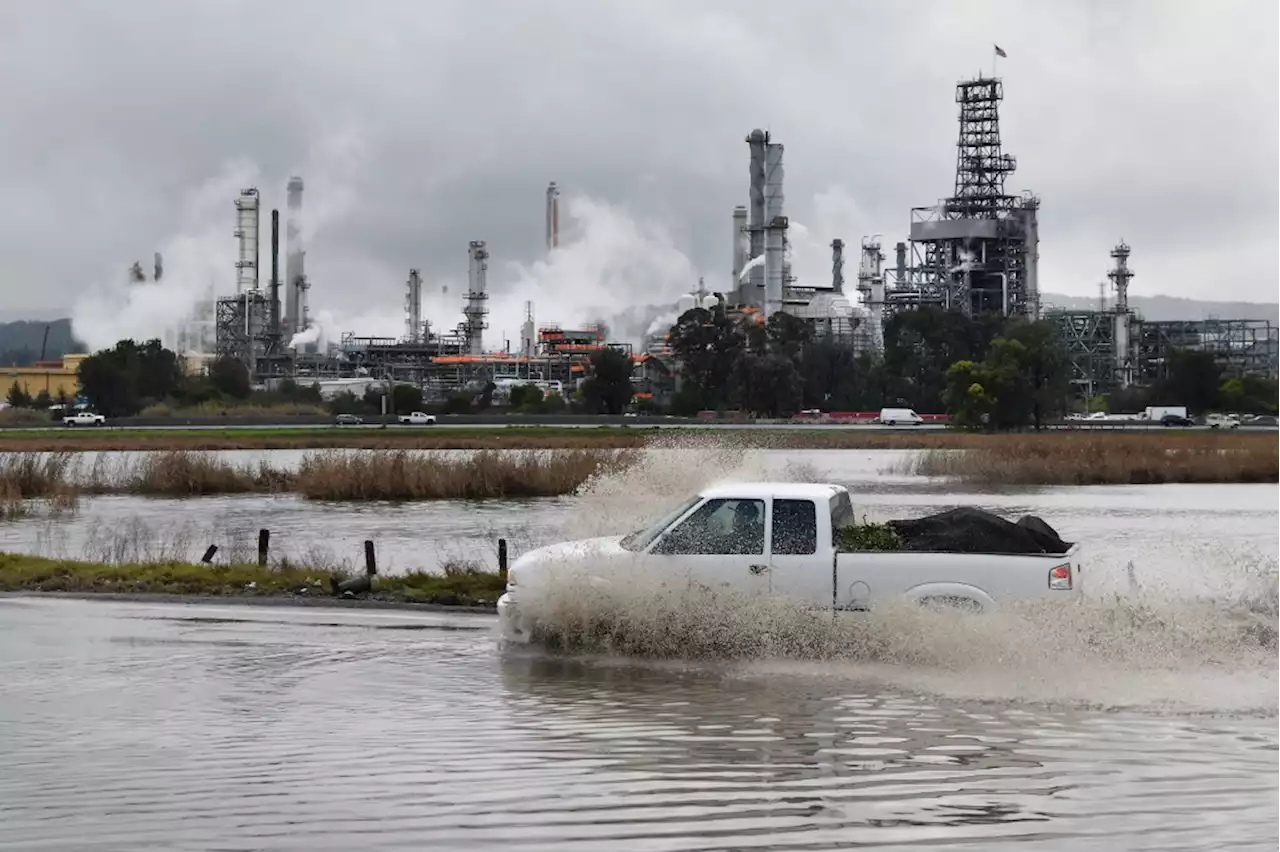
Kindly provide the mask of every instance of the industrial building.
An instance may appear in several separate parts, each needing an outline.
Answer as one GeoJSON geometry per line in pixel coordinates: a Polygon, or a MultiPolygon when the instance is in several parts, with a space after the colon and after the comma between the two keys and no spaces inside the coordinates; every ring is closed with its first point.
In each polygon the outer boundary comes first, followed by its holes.
{"type": "Polygon", "coordinates": [[[1043,317],[1057,325],[1071,366],[1071,381],[1079,396],[1086,398],[1135,385],[1149,385],[1165,377],[1170,355],[1176,350],[1205,351],[1213,355],[1226,378],[1249,374],[1276,378],[1280,348],[1280,329],[1269,321],[1244,319],[1210,319],[1195,321],[1154,321],[1145,319],[1129,305],[1129,286],[1135,274],[1129,263],[1132,248],[1122,240],[1110,252],[1113,263],[1106,276],[1115,300],[1108,306],[1107,285],[1103,286],[1097,310],[1070,311],[1047,307],[1043,317]]]}
{"type": "MultiPolygon", "coordinates": [[[[888,265],[878,236],[861,239],[853,293],[846,286],[844,239],[832,240],[830,281],[801,283],[792,273],[784,179],[784,146],[763,129],[748,133],[747,203],[733,206],[731,277],[723,291],[711,293],[701,281],[672,307],[675,317],[692,307],[720,306],[752,323],[782,312],[811,321],[817,334],[872,354],[884,350],[886,324],[897,313],[927,305],[972,316],[988,314],[1050,319],[1060,328],[1081,396],[1158,379],[1173,348],[1192,348],[1212,352],[1228,374],[1276,374],[1276,327],[1257,321],[1150,322],[1129,308],[1129,246],[1117,244],[1109,277],[1116,301],[1095,311],[1064,311],[1042,304],[1039,282],[1039,197],[1005,188],[1017,161],[1003,149],[999,120],[1003,81],[980,75],[956,85],[959,124],[952,194],[933,205],[910,209],[906,240],[896,242],[888,265]]],[[[533,303],[527,303],[518,348],[488,346],[488,244],[474,239],[467,246],[468,282],[457,325],[435,325],[423,312],[423,281],[418,269],[410,269],[405,286],[403,337],[368,337],[351,330],[321,351],[309,308],[311,285],[305,267],[302,178],[294,176],[286,186],[285,267],[281,277],[279,211],[270,211],[270,278],[264,285],[260,271],[258,190],[246,188],[235,201],[237,251],[235,292],[210,299],[178,333],[182,354],[199,359],[210,353],[243,361],[257,384],[269,384],[287,377],[332,389],[388,381],[415,383],[432,399],[492,382],[502,388],[522,380],[569,394],[585,375],[590,355],[608,347],[631,353],[629,345],[609,342],[599,328],[564,329],[552,323],[535,324],[533,303]]],[[[673,390],[678,371],[662,328],[635,355],[637,395],[661,399],[673,390]]],[[[545,246],[548,253],[560,250],[560,188],[552,181],[545,192],[545,246]]]]}

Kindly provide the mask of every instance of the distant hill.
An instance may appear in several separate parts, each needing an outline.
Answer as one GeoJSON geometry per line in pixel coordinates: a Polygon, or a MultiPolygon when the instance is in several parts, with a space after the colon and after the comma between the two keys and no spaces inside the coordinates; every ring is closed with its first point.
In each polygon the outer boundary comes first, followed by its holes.
{"type": "MultiPolygon", "coordinates": [[[[1213,318],[1229,319],[1267,320],[1280,326],[1280,304],[1263,302],[1228,302],[1208,301],[1155,295],[1151,296],[1131,296],[1130,305],[1145,319],[1153,321],[1193,321],[1213,318]]],[[[1067,296],[1045,293],[1041,297],[1042,305],[1074,310],[1096,310],[1098,306],[1097,298],[1067,296]]],[[[1108,308],[1114,304],[1114,298],[1107,301],[1108,308]]]]}
{"type": "Polygon", "coordinates": [[[73,339],[70,320],[65,318],[51,321],[20,321],[0,323],[0,366],[27,366],[39,359],[46,326],[50,329],[45,350],[45,358],[49,360],[61,358],[64,354],[84,351],[84,345],[73,339]]]}

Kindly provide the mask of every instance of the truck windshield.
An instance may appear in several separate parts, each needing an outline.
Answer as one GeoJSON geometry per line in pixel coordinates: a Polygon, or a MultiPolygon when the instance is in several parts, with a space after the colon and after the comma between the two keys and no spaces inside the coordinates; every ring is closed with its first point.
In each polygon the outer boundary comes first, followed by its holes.
{"type": "Polygon", "coordinates": [[[701,498],[697,495],[683,502],[677,507],[665,513],[651,525],[624,537],[619,543],[623,548],[630,551],[640,551],[647,547],[655,538],[673,522],[696,504],[701,498]]]}

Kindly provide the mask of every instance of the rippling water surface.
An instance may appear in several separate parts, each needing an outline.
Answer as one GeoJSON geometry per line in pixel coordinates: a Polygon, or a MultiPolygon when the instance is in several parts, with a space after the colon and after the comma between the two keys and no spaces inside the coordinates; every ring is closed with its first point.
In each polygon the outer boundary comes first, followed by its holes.
{"type": "Polygon", "coordinates": [[[759,664],[694,666],[497,653],[489,616],[433,616],[372,611],[309,611],[7,598],[0,608],[0,849],[114,850],[403,849],[674,850],[896,848],[1163,850],[1277,848],[1277,739],[1275,718],[1034,704],[1017,701],[1018,672],[1008,671],[1009,700],[978,703],[914,691],[887,677],[831,664],[791,670],[759,664]]]}

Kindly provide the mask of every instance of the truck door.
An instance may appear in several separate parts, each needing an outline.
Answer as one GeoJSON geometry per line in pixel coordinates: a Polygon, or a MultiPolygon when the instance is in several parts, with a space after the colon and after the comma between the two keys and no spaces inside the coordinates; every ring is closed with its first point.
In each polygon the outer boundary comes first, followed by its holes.
{"type": "Polygon", "coordinates": [[[832,589],[832,568],[833,548],[820,545],[818,534],[818,507],[812,499],[776,499],[771,500],[771,550],[768,592],[802,603],[830,607],[832,589]]]}
{"type": "Polygon", "coordinates": [[[650,552],[655,566],[672,574],[687,572],[690,583],[714,589],[729,588],[741,594],[756,594],[767,588],[769,565],[765,544],[765,501],[761,499],[740,499],[724,498],[709,500],[655,543],[650,552]]]}

